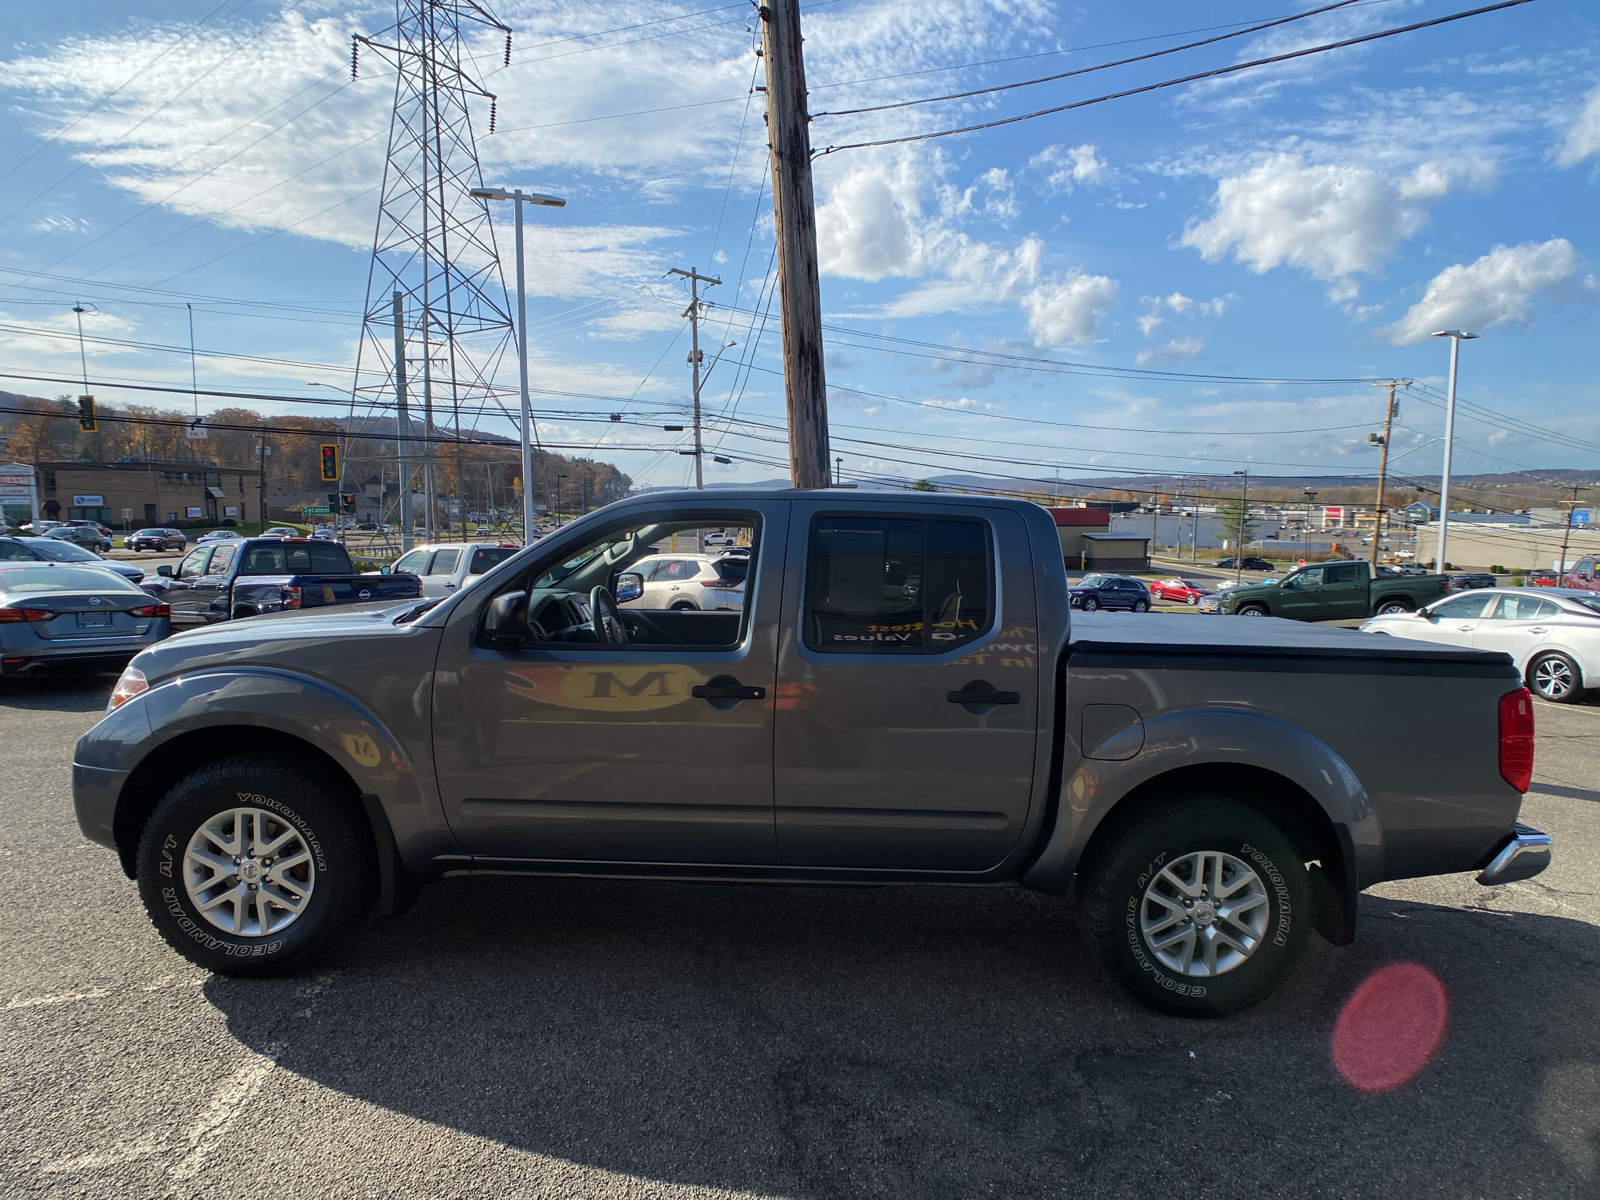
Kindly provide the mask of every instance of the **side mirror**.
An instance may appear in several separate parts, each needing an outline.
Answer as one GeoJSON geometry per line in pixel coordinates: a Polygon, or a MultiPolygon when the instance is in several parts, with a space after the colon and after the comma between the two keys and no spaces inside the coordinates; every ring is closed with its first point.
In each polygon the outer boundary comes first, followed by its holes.
{"type": "Polygon", "coordinates": [[[392,567],[389,565],[384,565],[379,568],[379,573],[384,574],[388,574],[392,573],[392,567]]]}
{"type": "Polygon", "coordinates": [[[174,574],[172,566],[168,565],[162,565],[157,567],[157,575],[166,578],[172,578],[174,574]]]}
{"type": "Polygon", "coordinates": [[[502,594],[489,603],[484,622],[485,640],[493,647],[501,649],[519,649],[527,639],[528,631],[526,614],[528,597],[526,592],[518,591],[502,594]]]}
{"type": "Polygon", "coordinates": [[[643,593],[644,581],[641,573],[635,572],[623,572],[617,576],[614,597],[619,604],[628,602],[639,598],[643,593]]]}

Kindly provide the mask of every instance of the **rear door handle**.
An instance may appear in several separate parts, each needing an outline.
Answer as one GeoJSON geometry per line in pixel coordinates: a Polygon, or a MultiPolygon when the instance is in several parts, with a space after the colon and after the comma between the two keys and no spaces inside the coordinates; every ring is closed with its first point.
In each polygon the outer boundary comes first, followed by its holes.
{"type": "Polygon", "coordinates": [[[1021,702],[1021,693],[1010,691],[997,691],[982,681],[976,681],[959,690],[947,692],[947,700],[952,703],[967,705],[1015,705],[1021,702]]]}

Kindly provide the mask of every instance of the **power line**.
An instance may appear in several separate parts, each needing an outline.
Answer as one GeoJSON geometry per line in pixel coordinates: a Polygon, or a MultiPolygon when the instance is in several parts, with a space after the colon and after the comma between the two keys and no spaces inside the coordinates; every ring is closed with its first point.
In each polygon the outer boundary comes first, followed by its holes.
{"type": "Polygon", "coordinates": [[[827,147],[816,154],[820,156],[847,150],[909,143],[985,130],[1140,94],[1349,47],[1529,3],[1533,0],[1502,0],[1498,3],[1437,18],[1205,71],[1031,112],[966,126],[925,133],[827,147]]]}
{"type": "Polygon", "coordinates": [[[1359,0],[1336,0],[1331,4],[1247,26],[1207,38],[1134,56],[1031,79],[1011,82],[944,95],[892,102],[860,108],[813,113],[812,117],[856,115],[961,99],[1039,85],[1166,56],[1232,39],[1350,6],[1359,0]]]}

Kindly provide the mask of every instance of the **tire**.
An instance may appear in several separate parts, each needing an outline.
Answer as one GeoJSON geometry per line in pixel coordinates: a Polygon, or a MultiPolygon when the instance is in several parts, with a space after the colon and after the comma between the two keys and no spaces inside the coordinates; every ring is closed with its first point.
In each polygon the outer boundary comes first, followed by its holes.
{"type": "Polygon", "coordinates": [[[311,961],[347,936],[371,908],[376,894],[374,850],[362,822],[323,778],[272,755],[238,755],[204,766],[177,783],[156,806],[140,837],[136,873],[142,900],[159,933],[180,954],[202,968],[224,975],[261,977],[288,973],[311,961]],[[278,857],[305,857],[295,865],[273,867],[262,843],[279,849],[278,857]],[[246,868],[230,872],[228,841],[245,852],[246,868]],[[203,865],[190,851],[205,853],[215,865],[203,865]],[[211,900],[209,916],[199,906],[211,900]]]}
{"type": "Polygon", "coordinates": [[[1376,609],[1375,615],[1394,615],[1410,613],[1414,610],[1408,601],[1395,599],[1381,602],[1376,609]]]}
{"type": "Polygon", "coordinates": [[[259,615],[258,610],[250,606],[239,606],[232,611],[231,620],[241,620],[259,615]]]}
{"type": "Polygon", "coordinates": [[[1198,606],[1199,600],[1199,596],[1191,596],[1187,598],[1186,603],[1191,606],[1198,606]]]}
{"type": "Polygon", "coordinates": [[[1259,605],[1245,605],[1237,610],[1236,615],[1248,617],[1263,617],[1271,615],[1269,610],[1259,605]]]}
{"type": "Polygon", "coordinates": [[[1133,602],[1132,607],[1132,611],[1136,613],[1147,612],[1150,606],[1149,603],[1141,599],[1133,602]]]}
{"type": "Polygon", "coordinates": [[[1082,601],[1082,611],[1096,611],[1100,606],[1097,598],[1093,596],[1086,596],[1082,601]]]}
{"type": "Polygon", "coordinates": [[[1242,803],[1217,795],[1203,793],[1161,802],[1112,835],[1078,876],[1078,917],[1083,938],[1103,966],[1134,998],[1165,1013],[1189,1017],[1216,1017],[1244,1011],[1273,993],[1295,969],[1312,927],[1308,871],[1287,837],[1270,821],[1242,803]],[[1237,919],[1215,916],[1210,895],[1219,863],[1225,903],[1231,901],[1237,919]],[[1177,907],[1188,887],[1201,888],[1201,898],[1177,907]],[[1179,918],[1171,941],[1161,937],[1174,918],[1179,918]]]}
{"type": "Polygon", "coordinates": [[[685,601],[681,601],[670,604],[670,611],[694,611],[698,610],[698,606],[691,602],[685,601]]]}
{"type": "Polygon", "coordinates": [[[1586,690],[1582,685],[1581,671],[1573,660],[1563,653],[1552,652],[1541,655],[1530,664],[1528,670],[1528,686],[1535,694],[1552,703],[1575,703],[1582,699],[1586,690]]]}

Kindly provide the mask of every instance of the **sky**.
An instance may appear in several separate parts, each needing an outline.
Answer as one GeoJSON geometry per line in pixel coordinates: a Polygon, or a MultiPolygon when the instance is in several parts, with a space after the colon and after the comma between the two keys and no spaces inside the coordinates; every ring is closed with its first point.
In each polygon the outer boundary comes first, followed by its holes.
{"type": "MultiPolygon", "coordinates": [[[[1316,5],[1075,4],[1033,0],[813,0],[803,8],[833,448],[844,480],[905,480],[956,473],[988,477],[1373,473],[1385,378],[1404,379],[1390,460],[1399,474],[1440,470],[1448,345],[1432,331],[1457,327],[1482,336],[1461,346],[1456,472],[1600,467],[1600,393],[1591,364],[1600,321],[1600,8],[1545,0],[1342,49],[954,136],[862,148],[857,144],[960,128],[1447,15],[1470,6],[1441,0],[1369,0],[1153,59],[997,92],[884,108],[1068,72],[1242,30],[1316,5]]],[[[394,71],[372,50],[350,80],[351,34],[378,34],[395,21],[394,6],[321,0],[85,0],[69,5],[4,5],[0,33],[0,389],[42,395],[73,392],[80,365],[75,304],[82,304],[87,368],[102,397],[190,405],[183,394],[112,390],[110,383],[189,388],[191,315],[200,389],[300,396],[319,404],[260,404],[266,411],[348,412],[394,95],[394,71]]],[[[641,486],[675,486],[693,479],[685,434],[665,432],[689,407],[687,288],[672,267],[715,275],[701,341],[712,368],[705,384],[709,483],[786,476],[770,199],[753,9],[747,4],[501,0],[488,6],[513,32],[510,66],[497,31],[468,35],[464,63],[494,100],[470,108],[484,182],[559,194],[568,205],[527,211],[530,374],[543,444],[617,463],[641,486]]],[[[508,211],[491,208],[504,277],[514,279],[508,211]]],[[[516,360],[500,358],[494,378],[515,410],[516,360]]],[[[482,430],[514,431],[494,410],[471,417],[482,430]]],[[[200,412],[235,402],[201,395],[200,412]]]]}

